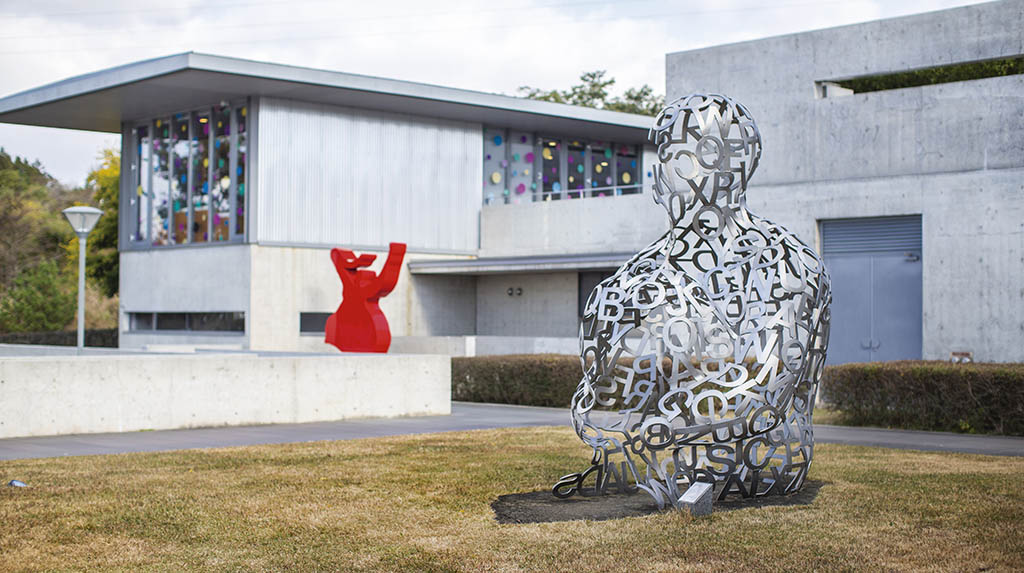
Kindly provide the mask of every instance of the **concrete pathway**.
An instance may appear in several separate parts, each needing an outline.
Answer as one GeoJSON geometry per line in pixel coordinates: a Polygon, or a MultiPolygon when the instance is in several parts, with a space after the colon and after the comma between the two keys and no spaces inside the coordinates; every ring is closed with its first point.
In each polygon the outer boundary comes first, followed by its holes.
{"type": "MultiPolygon", "coordinates": [[[[558,425],[569,426],[569,415],[565,409],[467,403],[455,402],[452,407],[452,415],[381,419],[365,419],[333,422],[95,434],[0,439],[0,460],[141,452],[349,439],[382,436],[496,428],[558,425]]],[[[1024,438],[986,436],[819,425],[814,428],[818,443],[835,443],[909,449],[958,452],[1010,456],[1024,456],[1024,438]]]]}

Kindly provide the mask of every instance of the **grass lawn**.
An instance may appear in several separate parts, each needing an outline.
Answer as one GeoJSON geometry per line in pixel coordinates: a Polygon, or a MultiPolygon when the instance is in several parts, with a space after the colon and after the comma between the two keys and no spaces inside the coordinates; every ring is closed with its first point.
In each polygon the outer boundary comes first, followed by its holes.
{"type": "Polygon", "coordinates": [[[589,454],[568,428],[528,428],[225,449],[0,462],[0,479],[26,481],[30,488],[0,487],[0,570],[88,569],[153,570],[535,570],[539,571],[768,570],[1024,570],[1024,459],[819,444],[809,478],[826,482],[812,505],[742,509],[695,520],[674,512],[611,521],[500,525],[494,521],[490,503],[500,494],[548,489],[558,476],[585,468],[589,454]]]}

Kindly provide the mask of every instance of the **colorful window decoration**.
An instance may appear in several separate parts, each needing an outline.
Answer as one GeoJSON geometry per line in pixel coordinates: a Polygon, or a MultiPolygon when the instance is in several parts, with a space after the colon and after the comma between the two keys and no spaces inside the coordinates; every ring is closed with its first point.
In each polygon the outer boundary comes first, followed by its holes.
{"type": "Polygon", "coordinates": [[[225,241],[229,239],[231,211],[230,207],[231,197],[231,186],[232,141],[231,134],[232,114],[229,106],[216,106],[214,110],[212,119],[214,136],[213,145],[213,167],[211,175],[211,202],[213,214],[211,241],[225,241]]]}
{"type": "Polygon", "coordinates": [[[171,188],[171,223],[169,233],[174,244],[181,244],[187,242],[189,238],[188,225],[189,210],[188,205],[188,180],[190,164],[190,127],[189,114],[175,114],[172,121],[171,136],[172,171],[170,180],[171,188]]]}
{"type": "Polygon", "coordinates": [[[153,215],[151,219],[150,237],[153,245],[165,245],[170,244],[171,187],[170,154],[171,139],[170,134],[171,127],[169,118],[155,120],[153,130],[151,160],[152,178],[151,182],[153,193],[153,215]]]}
{"type": "Polygon", "coordinates": [[[640,161],[637,146],[618,145],[615,159],[616,165],[617,180],[616,195],[622,195],[636,194],[641,192],[640,169],[640,161]]]}
{"type": "Polygon", "coordinates": [[[235,179],[235,206],[232,215],[235,221],[235,231],[236,235],[244,234],[245,191],[246,172],[245,168],[247,156],[247,133],[246,128],[247,106],[236,107],[235,127],[236,137],[236,160],[233,172],[235,179]]]}
{"type": "Polygon", "coordinates": [[[189,111],[141,123],[132,130],[135,142],[131,168],[136,175],[136,189],[128,203],[132,210],[130,236],[135,244],[161,245],[240,240],[244,234],[247,158],[247,106],[244,102],[189,111]]]}
{"type": "Polygon", "coordinates": [[[130,165],[135,179],[135,193],[130,194],[128,203],[131,215],[130,241],[135,242],[145,241],[148,235],[148,230],[150,213],[143,205],[150,205],[152,200],[151,187],[151,171],[139,167],[150,165],[150,158],[152,147],[150,136],[150,125],[136,127],[133,131],[133,136],[135,144],[135,156],[140,159],[136,164],[130,165]]]}
{"type": "Polygon", "coordinates": [[[211,168],[209,154],[210,143],[212,135],[209,110],[192,114],[193,124],[192,151],[192,179],[191,194],[192,216],[189,232],[193,243],[205,242],[208,236],[207,225],[210,201],[210,174],[211,168]]]}
{"type": "Polygon", "coordinates": [[[496,128],[485,128],[483,140],[484,165],[483,174],[483,204],[513,204],[529,202],[634,194],[642,192],[641,146],[618,144],[614,142],[545,136],[496,128]]]}

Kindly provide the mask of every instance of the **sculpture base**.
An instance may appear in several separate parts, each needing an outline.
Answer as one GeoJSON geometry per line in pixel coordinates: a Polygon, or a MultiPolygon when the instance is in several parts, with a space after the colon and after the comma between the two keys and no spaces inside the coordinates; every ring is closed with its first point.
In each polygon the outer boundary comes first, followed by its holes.
{"type": "MultiPolygon", "coordinates": [[[[651,496],[641,491],[632,494],[616,493],[586,497],[578,496],[562,499],[554,497],[550,490],[502,495],[490,504],[499,523],[535,523],[580,520],[600,521],[658,513],[659,509],[651,496]]],[[[713,503],[715,512],[770,506],[798,506],[812,504],[824,482],[808,480],[798,494],[767,496],[756,498],[731,498],[713,503]]],[[[663,512],[673,509],[669,506],[663,512]]]]}

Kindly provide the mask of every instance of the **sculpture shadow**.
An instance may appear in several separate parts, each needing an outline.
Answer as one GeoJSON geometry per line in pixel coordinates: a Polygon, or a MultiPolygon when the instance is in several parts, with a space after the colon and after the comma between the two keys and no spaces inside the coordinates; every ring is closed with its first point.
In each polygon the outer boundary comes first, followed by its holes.
{"type": "MultiPolygon", "coordinates": [[[[549,490],[502,495],[490,504],[499,523],[514,524],[557,522],[579,520],[601,521],[654,514],[672,509],[659,510],[653,499],[643,492],[628,494],[618,493],[588,497],[575,496],[564,499],[555,498],[549,490]]],[[[715,512],[776,506],[801,506],[813,504],[821,487],[827,482],[807,480],[800,492],[782,496],[766,496],[758,498],[731,498],[713,503],[715,512]]]]}

